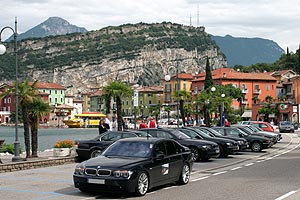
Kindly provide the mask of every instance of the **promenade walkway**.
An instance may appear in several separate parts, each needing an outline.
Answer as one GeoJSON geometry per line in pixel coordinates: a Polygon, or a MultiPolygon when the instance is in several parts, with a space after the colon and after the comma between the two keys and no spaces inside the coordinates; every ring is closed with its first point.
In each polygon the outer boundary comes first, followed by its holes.
{"type": "Polygon", "coordinates": [[[12,159],[14,155],[1,153],[0,156],[2,162],[0,165],[0,173],[9,172],[28,169],[36,168],[45,167],[64,164],[69,163],[74,163],[75,161],[76,152],[72,151],[71,150],[71,155],[66,157],[53,157],[53,150],[47,150],[42,152],[38,152],[38,158],[27,158],[26,160],[26,154],[20,154],[21,160],[17,162],[12,162],[12,159]]]}

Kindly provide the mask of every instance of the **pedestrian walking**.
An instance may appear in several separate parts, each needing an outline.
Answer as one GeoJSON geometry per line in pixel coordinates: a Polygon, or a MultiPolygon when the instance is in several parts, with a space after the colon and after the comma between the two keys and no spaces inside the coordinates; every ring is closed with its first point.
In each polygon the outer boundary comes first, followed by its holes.
{"type": "Polygon", "coordinates": [[[139,129],[148,128],[148,126],[145,122],[145,120],[142,120],[142,121],[139,126],[139,129]]]}
{"type": "Polygon", "coordinates": [[[157,125],[155,121],[152,117],[150,117],[150,121],[148,123],[148,127],[151,128],[157,128],[157,125]]]}

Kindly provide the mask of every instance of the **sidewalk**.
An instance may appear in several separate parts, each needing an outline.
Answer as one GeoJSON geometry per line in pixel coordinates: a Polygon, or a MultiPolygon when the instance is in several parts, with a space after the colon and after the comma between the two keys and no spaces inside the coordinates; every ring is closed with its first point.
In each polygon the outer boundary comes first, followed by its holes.
{"type": "Polygon", "coordinates": [[[1,153],[0,156],[2,163],[0,163],[0,173],[6,172],[10,172],[15,171],[28,169],[45,167],[70,163],[74,163],[76,154],[73,150],[70,156],[64,157],[53,157],[53,149],[49,150],[47,150],[42,152],[38,152],[38,158],[26,158],[26,154],[20,154],[21,160],[17,162],[13,162],[12,159],[15,155],[1,153]]]}

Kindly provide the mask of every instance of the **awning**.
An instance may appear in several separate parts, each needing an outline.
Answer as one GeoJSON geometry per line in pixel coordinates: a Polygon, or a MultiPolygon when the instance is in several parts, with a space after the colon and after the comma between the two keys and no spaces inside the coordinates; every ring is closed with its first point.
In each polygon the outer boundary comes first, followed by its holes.
{"type": "Polygon", "coordinates": [[[252,111],[250,110],[245,110],[241,117],[244,118],[252,118],[252,111]]]}

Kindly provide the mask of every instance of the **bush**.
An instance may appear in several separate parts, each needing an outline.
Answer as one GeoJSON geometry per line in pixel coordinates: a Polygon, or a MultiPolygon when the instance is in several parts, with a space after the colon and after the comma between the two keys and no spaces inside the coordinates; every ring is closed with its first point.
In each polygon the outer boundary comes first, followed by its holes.
{"type": "Polygon", "coordinates": [[[3,153],[7,153],[7,152],[11,154],[14,154],[14,144],[6,144],[4,143],[2,147],[1,153],[2,152],[3,153]]]}
{"type": "Polygon", "coordinates": [[[74,144],[74,141],[70,140],[60,140],[62,141],[58,141],[54,144],[54,148],[72,148],[74,144]]]}

